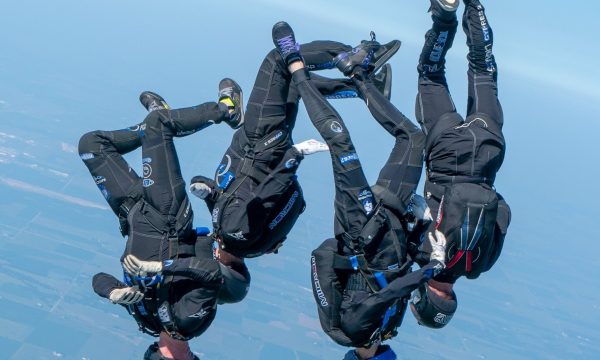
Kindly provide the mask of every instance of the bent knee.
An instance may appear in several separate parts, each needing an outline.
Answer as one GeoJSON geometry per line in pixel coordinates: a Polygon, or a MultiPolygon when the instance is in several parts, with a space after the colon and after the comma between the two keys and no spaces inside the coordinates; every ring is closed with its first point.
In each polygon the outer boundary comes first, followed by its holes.
{"type": "Polygon", "coordinates": [[[101,147],[101,143],[103,142],[103,138],[102,131],[97,130],[95,131],[89,132],[85,134],[80,138],[78,146],[78,151],[81,157],[82,155],[91,153],[94,154],[98,153],[101,147]]]}
{"type": "Polygon", "coordinates": [[[268,52],[265,58],[266,59],[273,61],[281,60],[282,59],[280,54],[276,48],[274,48],[268,52]]]}

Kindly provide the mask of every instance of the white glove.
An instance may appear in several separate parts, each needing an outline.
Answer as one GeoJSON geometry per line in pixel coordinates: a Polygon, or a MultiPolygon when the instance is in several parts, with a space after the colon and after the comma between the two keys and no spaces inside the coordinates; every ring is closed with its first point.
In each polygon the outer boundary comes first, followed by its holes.
{"type": "Polygon", "coordinates": [[[194,195],[198,197],[203,200],[209,195],[210,195],[212,191],[210,187],[206,184],[201,182],[196,182],[198,183],[192,183],[190,186],[190,192],[194,195]]]}
{"type": "Polygon", "coordinates": [[[149,273],[160,273],[163,267],[162,262],[156,261],[143,261],[131,254],[126,256],[123,262],[123,267],[130,275],[135,276],[140,276],[145,277],[149,273]]]}
{"type": "Polygon", "coordinates": [[[111,291],[109,295],[109,298],[112,303],[117,304],[127,305],[134,304],[140,301],[144,298],[144,294],[139,291],[137,287],[128,287],[124,288],[117,288],[111,291]]]}
{"type": "Polygon", "coordinates": [[[314,139],[310,139],[294,145],[292,146],[299,152],[304,155],[310,155],[315,153],[329,150],[329,148],[326,144],[321,142],[314,139]]]}
{"type": "Polygon", "coordinates": [[[430,254],[430,260],[436,260],[442,263],[445,268],[446,246],[446,239],[444,234],[438,230],[435,230],[435,235],[429,231],[428,235],[428,239],[432,250],[430,254]]]}

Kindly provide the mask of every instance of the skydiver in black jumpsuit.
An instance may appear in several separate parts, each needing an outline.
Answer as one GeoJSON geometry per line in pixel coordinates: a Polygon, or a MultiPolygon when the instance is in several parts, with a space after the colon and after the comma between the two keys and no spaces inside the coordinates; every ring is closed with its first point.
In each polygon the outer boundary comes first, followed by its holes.
{"type": "MultiPolygon", "coordinates": [[[[248,271],[242,260],[231,256],[218,261],[213,256],[212,239],[196,232],[192,225],[193,215],[174,144],[173,138],[192,134],[214,123],[225,122],[233,126],[239,122],[239,103],[232,108],[223,103],[208,102],[191,108],[171,110],[161,97],[146,91],[139,98],[150,112],[142,122],[128,128],[112,131],[93,131],[82,136],[79,145],[79,153],[98,187],[113,211],[119,217],[122,235],[128,237],[121,261],[124,268],[124,282],[106,273],[96,274],[93,279],[93,291],[115,303],[123,305],[136,320],[141,330],[154,336],[160,336],[160,342],[150,345],[144,359],[162,359],[162,355],[185,359],[197,358],[190,352],[187,340],[202,334],[214,320],[217,303],[240,301],[246,294],[250,280],[248,271]],[[138,176],[124,159],[122,155],[142,147],[143,177],[138,176]]],[[[229,84],[227,79],[220,86],[229,84]]]]}
{"type": "Polygon", "coordinates": [[[426,169],[425,196],[436,222],[432,225],[445,234],[447,241],[447,268],[438,276],[416,292],[411,308],[419,323],[429,327],[440,328],[446,325],[453,315],[441,309],[447,301],[456,302],[456,295],[452,289],[454,283],[461,275],[473,280],[492,267],[500,255],[510,220],[510,209],[502,196],[495,191],[494,181],[503,161],[505,152],[505,142],[502,130],[504,122],[502,108],[498,99],[497,76],[497,66],[493,52],[493,33],[483,7],[479,0],[464,0],[465,7],[462,22],[468,44],[468,98],[466,118],[457,113],[449,91],[445,75],[445,55],[452,45],[458,26],[456,12],[460,0],[431,0],[433,27],[425,34],[425,42],[418,64],[419,79],[416,106],[416,117],[426,135],[425,155],[426,169]]]}
{"type": "Polygon", "coordinates": [[[345,359],[371,358],[376,359],[395,359],[395,355],[389,346],[379,344],[384,340],[393,337],[402,320],[411,292],[443,269],[444,239],[436,239],[430,234],[431,262],[415,272],[409,271],[412,262],[407,253],[407,245],[409,206],[419,179],[422,167],[423,133],[388,101],[373,84],[362,65],[366,54],[357,52],[339,60],[337,66],[348,75],[352,75],[357,89],[378,122],[397,139],[388,161],[381,172],[376,185],[372,187],[368,184],[346,126],[340,116],[320,93],[310,78],[300,55],[294,46],[295,40],[293,32],[288,23],[280,22],[273,27],[273,39],[303,100],[311,121],[330,148],[335,184],[335,237],[327,240],[313,252],[311,262],[313,290],[323,330],[338,344],[360,348],[347,353],[345,359]]]}

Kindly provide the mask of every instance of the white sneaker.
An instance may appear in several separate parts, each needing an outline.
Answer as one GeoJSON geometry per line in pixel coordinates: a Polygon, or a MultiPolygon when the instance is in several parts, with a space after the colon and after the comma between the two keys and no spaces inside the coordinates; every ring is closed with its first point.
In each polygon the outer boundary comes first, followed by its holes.
{"type": "Polygon", "coordinates": [[[321,142],[314,139],[310,139],[304,141],[300,143],[294,144],[293,147],[299,152],[304,155],[310,155],[318,152],[329,151],[329,147],[324,143],[321,142]]]}

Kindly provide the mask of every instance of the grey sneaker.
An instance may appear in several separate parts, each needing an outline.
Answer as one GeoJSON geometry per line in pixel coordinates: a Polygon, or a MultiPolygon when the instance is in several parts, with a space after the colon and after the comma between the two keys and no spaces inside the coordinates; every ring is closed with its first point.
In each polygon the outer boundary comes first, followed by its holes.
{"type": "Polygon", "coordinates": [[[397,52],[401,45],[400,40],[395,40],[383,45],[376,41],[375,34],[371,31],[371,40],[363,41],[349,52],[340,53],[334,60],[334,65],[346,76],[350,76],[354,68],[358,66],[370,73],[375,73],[397,52]]]}
{"type": "Polygon", "coordinates": [[[149,91],[145,91],[140,94],[139,99],[142,105],[150,112],[155,110],[166,109],[170,109],[169,105],[166,102],[161,96],[155,93],[149,91]]]}
{"type": "Polygon", "coordinates": [[[224,120],[231,128],[236,129],[242,126],[244,122],[243,93],[241,87],[233,80],[229,78],[223,78],[219,84],[219,101],[224,103],[230,108],[230,119],[224,120]]]}
{"type": "Polygon", "coordinates": [[[446,22],[449,22],[456,19],[456,11],[460,3],[460,0],[430,0],[431,4],[429,11],[431,10],[432,16],[446,22]]]}

